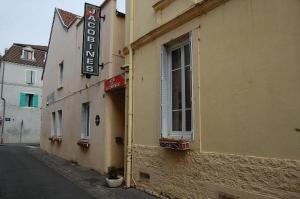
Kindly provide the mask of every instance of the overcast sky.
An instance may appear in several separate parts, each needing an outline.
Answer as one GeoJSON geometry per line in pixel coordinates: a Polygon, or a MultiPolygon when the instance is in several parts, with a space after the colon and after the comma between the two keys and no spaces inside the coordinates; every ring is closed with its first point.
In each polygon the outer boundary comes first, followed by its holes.
{"type": "MultiPolygon", "coordinates": [[[[48,45],[49,36],[55,7],[57,7],[76,14],[82,16],[84,8],[84,1],[92,4],[99,5],[104,1],[102,0],[0,0],[0,54],[3,55],[5,48],[9,48],[13,43],[24,43],[40,45],[48,45]]],[[[118,5],[117,9],[125,14],[125,0],[117,0],[118,5]]]]}

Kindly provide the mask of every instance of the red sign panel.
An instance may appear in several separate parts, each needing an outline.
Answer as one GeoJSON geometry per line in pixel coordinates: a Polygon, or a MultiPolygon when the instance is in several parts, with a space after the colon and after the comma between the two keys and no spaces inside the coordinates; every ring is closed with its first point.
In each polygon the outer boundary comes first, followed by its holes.
{"type": "Polygon", "coordinates": [[[104,88],[106,92],[109,91],[121,88],[124,88],[125,86],[125,77],[122,75],[118,75],[114,77],[109,79],[105,80],[104,84],[104,88]]]}

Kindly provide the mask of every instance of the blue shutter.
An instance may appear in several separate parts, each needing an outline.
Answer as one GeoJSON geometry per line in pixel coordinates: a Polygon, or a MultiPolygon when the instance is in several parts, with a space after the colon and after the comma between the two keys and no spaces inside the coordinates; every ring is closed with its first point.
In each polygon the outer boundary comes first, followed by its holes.
{"type": "Polygon", "coordinates": [[[33,107],[38,107],[39,101],[39,96],[38,95],[34,95],[33,100],[33,107]]]}
{"type": "Polygon", "coordinates": [[[20,105],[19,103],[20,107],[25,107],[26,105],[26,98],[25,93],[20,93],[20,105]]]}

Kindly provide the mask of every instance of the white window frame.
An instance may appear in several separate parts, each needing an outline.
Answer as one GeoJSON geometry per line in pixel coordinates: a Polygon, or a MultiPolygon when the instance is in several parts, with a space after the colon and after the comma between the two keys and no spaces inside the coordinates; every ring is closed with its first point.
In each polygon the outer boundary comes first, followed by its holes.
{"type": "Polygon", "coordinates": [[[91,134],[91,121],[90,114],[91,116],[90,111],[90,102],[84,102],[86,103],[82,103],[81,110],[81,138],[89,139],[91,134]],[[87,104],[89,108],[87,112],[87,104]]]}
{"type": "MultiPolygon", "coordinates": [[[[174,44],[168,45],[163,45],[161,49],[161,137],[171,137],[177,139],[186,139],[191,140],[193,139],[194,119],[194,102],[191,103],[191,131],[185,131],[186,124],[185,121],[186,117],[185,116],[186,107],[185,106],[185,83],[184,79],[181,80],[182,90],[183,88],[182,99],[182,115],[182,131],[173,131],[172,128],[172,79],[171,56],[171,52],[179,48],[181,49],[181,71],[182,69],[181,77],[183,77],[185,72],[184,59],[184,46],[190,43],[190,70],[192,73],[192,50],[191,35],[189,35],[189,38],[183,41],[178,42],[174,44]]],[[[193,76],[191,73],[191,98],[193,99],[193,76]]]]}
{"type": "Polygon", "coordinates": [[[22,54],[21,58],[25,60],[34,61],[35,60],[35,56],[34,49],[33,49],[29,46],[22,49],[22,54]],[[32,52],[32,59],[28,59],[28,57],[25,57],[25,51],[30,52],[32,52]]]}
{"type": "Polygon", "coordinates": [[[28,85],[33,85],[37,83],[37,70],[30,69],[26,69],[25,72],[25,83],[28,85]],[[33,71],[35,74],[34,82],[30,83],[27,83],[27,72],[29,71],[33,71]]]}

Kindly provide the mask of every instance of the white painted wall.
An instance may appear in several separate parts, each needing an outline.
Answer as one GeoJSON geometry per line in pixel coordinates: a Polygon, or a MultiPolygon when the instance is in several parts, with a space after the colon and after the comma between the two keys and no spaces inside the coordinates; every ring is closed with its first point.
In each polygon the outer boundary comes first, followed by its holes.
{"type": "MultiPolygon", "coordinates": [[[[41,78],[42,72],[42,68],[33,66],[17,64],[13,63],[5,62],[4,84],[3,89],[3,95],[6,101],[6,111],[5,117],[10,119],[10,121],[5,121],[4,132],[3,136],[4,140],[4,143],[35,143],[39,142],[41,113],[40,109],[41,103],[41,89],[42,83],[41,78]],[[39,103],[38,108],[28,107],[20,107],[20,92],[26,93],[30,93],[39,95],[39,103]],[[26,70],[36,70],[36,79],[35,84],[31,85],[27,85],[25,79],[26,70]],[[23,128],[20,127],[23,120],[23,128]]],[[[2,80],[2,72],[4,63],[2,62],[0,72],[0,80],[2,80]]],[[[0,112],[2,118],[3,108],[3,104],[1,100],[0,112]]]]}

